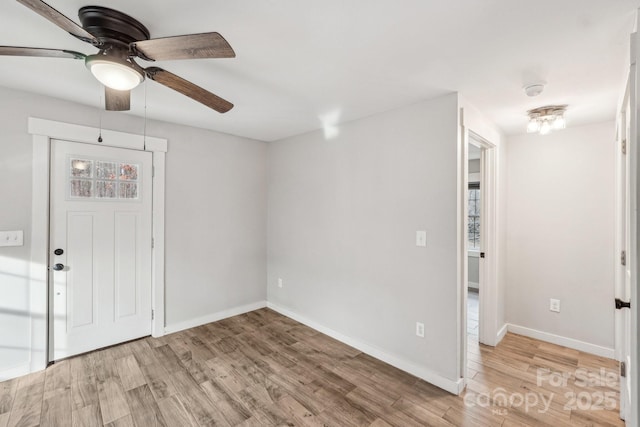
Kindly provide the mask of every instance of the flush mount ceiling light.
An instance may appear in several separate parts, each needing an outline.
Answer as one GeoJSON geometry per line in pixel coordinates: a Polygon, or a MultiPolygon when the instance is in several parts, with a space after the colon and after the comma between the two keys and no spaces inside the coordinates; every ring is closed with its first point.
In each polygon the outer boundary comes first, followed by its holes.
{"type": "Polygon", "coordinates": [[[527,128],[527,133],[535,133],[537,132],[543,135],[547,134],[554,130],[564,129],[566,126],[566,122],[564,118],[564,114],[568,105],[553,105],[551,106],[540,107],[528,111],[529,121],[527,128]]]}
{"type": "Polygon", "coordinates": [[[136,64],[126,59],[100,54],[86,56],[85,64],[98,81],[104,85],[114,90],[125,91],[133,89],[141,83],[145,77],[143,69],[136,64]]]}

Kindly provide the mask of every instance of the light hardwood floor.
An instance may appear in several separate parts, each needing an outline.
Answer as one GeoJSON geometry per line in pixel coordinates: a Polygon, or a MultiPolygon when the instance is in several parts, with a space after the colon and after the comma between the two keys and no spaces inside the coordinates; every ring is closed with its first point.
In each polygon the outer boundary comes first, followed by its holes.
{"type": "Polygon", "coordinates": [[[471,380],[463,396],[452,395],[268,309],[256,311],[156,339],[146,338],[61,361],[42,372],[0,383],[0,426],[166,426],[170,427],[219,425],[264,426],[280,425],[297,426],[502,426],[625,425],[618,419],[617,410],[571,409],[571,393],[584,394],[579,406],[584,406],[587,396],[596,404],[600,393],[617,393],[617,384],[581,386],[583,369],[595,375],[615,373],[616,364],[611,361],[509,333],[498,347],[492,348],[470,342],[469,361],[471,380]],[[517,396],[533,401],[533,395],[551,404],[546,412],[542,403],[526,409],[517,396]],[[549,369],[538,385],[537,369],[549,369]],[[502,390],[507,398],[507,406],[500,406],[502,390]],[[567,384],[559,384],[563,373],[567,373],[567,384]]]}

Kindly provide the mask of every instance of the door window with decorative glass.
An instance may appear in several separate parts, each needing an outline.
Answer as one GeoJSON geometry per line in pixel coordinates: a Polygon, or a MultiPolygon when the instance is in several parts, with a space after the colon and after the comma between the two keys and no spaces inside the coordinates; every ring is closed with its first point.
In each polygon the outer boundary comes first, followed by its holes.
{"type": "Polygon", "coordinates": [[[139,173],[140,165],[134,163],[105,160],[78,158],[69,158],[69,199],[100,200],[125,200],[130,201],[139,199],[140,190],[139,173]]]}
{"type": "Polygon", "coordinates": [[[480,186],[479,182],[469,183],[468,196],[468,249],[480,249],[480,212],[481,208],[480,193],[480,186]]]}

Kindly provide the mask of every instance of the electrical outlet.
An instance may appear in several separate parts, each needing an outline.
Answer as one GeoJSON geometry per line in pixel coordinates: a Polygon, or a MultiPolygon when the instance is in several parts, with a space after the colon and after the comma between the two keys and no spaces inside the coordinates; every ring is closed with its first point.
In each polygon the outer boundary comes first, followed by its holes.
{"type": "Polygon", "coordinates": [[[560,312],[560,300],[556,299],[550,299],[550,303],[549,310],[553,312],[560,312]]]}
{"type": "Polygon", "coordinates": [[[420,322],[416,322],[416,335],[419,337],[424,338],[425,335],[424,324],[420,322]]]}
{"type": "Polygon", "coordinates": [[[282,278],[278,278],[278,279],[277,283],[279,288],[282,288],[283,286],[283,280],[282,278]]]}

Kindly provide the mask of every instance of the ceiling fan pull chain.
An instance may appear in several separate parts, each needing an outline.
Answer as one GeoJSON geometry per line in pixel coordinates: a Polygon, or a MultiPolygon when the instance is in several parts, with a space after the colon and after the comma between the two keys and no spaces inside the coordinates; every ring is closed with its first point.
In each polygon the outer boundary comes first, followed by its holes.
{"type": "Polygon", "coordinates": [[[147,118],[147,82],[145,79],[144,84],[144,119],[143,140],[143,150],[147,151],[146,150],[146,138],[147,118]]]}
{"type": "MultiPolygon", "coordinates": [[[[102,108],[99,108],[99,135],[97,141],[100,143],[104,142],[103,141],[101,133],[102,127],[102,108]]],[[[102,96],[102,94],[100,97],[99,106],[103,105],[102,96]]]]}

